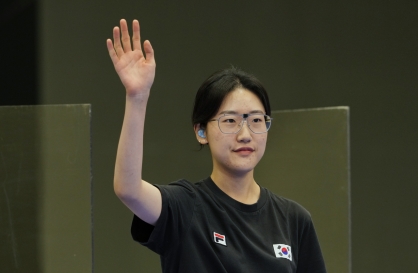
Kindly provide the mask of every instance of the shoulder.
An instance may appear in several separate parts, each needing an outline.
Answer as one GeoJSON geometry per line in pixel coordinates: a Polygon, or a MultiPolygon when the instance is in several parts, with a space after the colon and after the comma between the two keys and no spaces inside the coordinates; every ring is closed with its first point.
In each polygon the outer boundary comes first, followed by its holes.
{"type": "Polygon", "coordinates": [[[192,193],[197,191],[197,188],[195,184],[185,179],[180,179],[178,180],[165,185],[157,184],[153,185],[155,186],[161,191],[177,193],[175,192],[187,192],[192,193]]]}
{"type": "Polygon", "coordinates": [[[182,178],[182,179],[177,180],[165,185],[158,184],[154,185],[158,187],[158,188],[163,187],[179,187],[188,190],[195,191],[199,189],[200,188],[203,181],[203,180],[196,182],[191,182],[186,179],[182,178]]]}
{"type": "Polygon", "coordinates": [[[172,199],[184,200],[184,198],[190,198],[195,199],[203,191],[205,191],[203,185],[203,180],[195,183],[191,182],[186,179],[180,179],[165,185],[155,184],[153,185],[159,189],[163,198],[172,199]]]}
{"type": "Polygon", "coordinates": [[[267,195],[270,200],[271,201],[273,206],[287,216],[287,218],[291,218],[296,219],[300,221],[311,221],[311,215],[310,213],[307,209],[297,202],[288,198],[281,196],[278,195],[274,193],[267,189],[264,189],[267,191],[267,195]]]}

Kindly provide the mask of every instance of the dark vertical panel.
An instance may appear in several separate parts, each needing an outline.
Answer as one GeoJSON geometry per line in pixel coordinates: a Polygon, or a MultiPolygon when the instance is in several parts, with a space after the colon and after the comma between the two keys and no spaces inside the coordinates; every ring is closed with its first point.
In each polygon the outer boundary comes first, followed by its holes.
{"type": "Polygon", "coordinates": [[[30,0],[19,0],[15,1],[3,1],[1,5],[0,16],[0,35],[1,39],[0,48],[0,59],[1,67],[0,80],[1,84],[0,93],[0,105],[24,105],[37,104],[39,100],[38,89],[38,34],[38,1],[30,0]]]}

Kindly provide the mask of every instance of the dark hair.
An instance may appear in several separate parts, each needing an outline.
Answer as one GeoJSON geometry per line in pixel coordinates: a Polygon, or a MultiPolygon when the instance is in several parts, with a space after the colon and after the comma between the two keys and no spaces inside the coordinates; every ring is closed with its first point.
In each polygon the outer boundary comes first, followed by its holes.
{"type": "Polygon", "coordinates": [[[267,92],[261,83],[256,77],[237,68],[233,67],[217,71],[205,80],[198,90],[196,96],[192,116],[192,125],[200,124],[202,128],[206,128],[207,123],[218,111],[224,99],[229,93],[237,88],[243,88],[248,90],[255,94],[261,101],[265,109],[267,115],[271,114],[270,104],[267,92]]]}

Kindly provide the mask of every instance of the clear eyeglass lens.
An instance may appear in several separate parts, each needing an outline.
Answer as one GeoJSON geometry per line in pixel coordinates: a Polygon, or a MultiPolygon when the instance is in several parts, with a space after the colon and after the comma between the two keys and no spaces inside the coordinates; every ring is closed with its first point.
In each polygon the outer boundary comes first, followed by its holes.
{"type": "MultiPolygon", "coordinates": [[[[219,120],[219,126],[220,130],[224,133],[236,133],[242,128],[244,119],[242,115],[225,115],[221,117],[220,116],[219,120]]],[[[255,133],[263,133],[267,132],[270,127],[271,122],[270,118],[266,115],[259,114],[252,114],[247,117],[247,123],[251,131],[255,133]]]]}

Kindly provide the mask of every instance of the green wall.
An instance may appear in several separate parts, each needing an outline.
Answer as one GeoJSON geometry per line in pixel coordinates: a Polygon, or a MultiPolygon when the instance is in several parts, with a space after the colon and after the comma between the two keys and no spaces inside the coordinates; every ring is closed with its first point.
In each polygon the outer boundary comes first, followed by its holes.
{"type": "Polygon", "coordinates": [[[157,65],[157,74],[147,113],[144,175],[147,180],[156,183],[165,183],[183,177],[195,180],[208,175],[211,168],[208,151],[197,152],[198,145],[193,135],[189,118],[195,92],[202,81],[215,70],[233,64],[257,75],[269,91],[273,110],[348,105],[351,113],[353,272],[416,272],[418,267],[415,261],[418,238],[415,234],[418,225],[415,196],[418,191],[418,146],[417,67],[417,2],[363,1],[267,1],[262,3],[253,1],[181,1],[176,3],[165,1],[58,1],[42,0],[39,9],[39,46],[41,103],[92,103],[93,143],[95,272],[159,272],[148,269],[159,263],[157,257],[131,241],[129,231],[131,214],[114,196],[112,188],[114,158],[124,109],[124,91],[114,71],[107,54],[105,39],[111,37],[111,29],[121,18],[140,19],[143,37],[151,40],[155,50],[157,65]]]}

